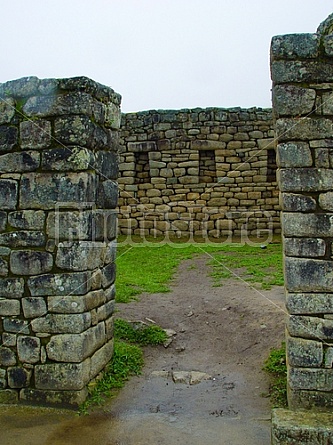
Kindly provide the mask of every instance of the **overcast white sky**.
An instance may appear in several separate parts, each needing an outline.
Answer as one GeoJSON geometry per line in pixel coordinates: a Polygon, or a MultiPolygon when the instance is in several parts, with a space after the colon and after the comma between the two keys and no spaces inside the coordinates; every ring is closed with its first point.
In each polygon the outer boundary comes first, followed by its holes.
{"type": "Polygon", "coordinates": [[[32,75],[40,77],[68,77],[84,75],[111,87],[123,96],[122,107],[123,112],[153,109],[208,107],[256,106],[271,107],[270,97],[269,50],[271,37],[279,34],[315,32],[318,26],[333,10],[333,3],[327,0],[0,0],[1,8],[0,44],[0,82],[32,75]]]}

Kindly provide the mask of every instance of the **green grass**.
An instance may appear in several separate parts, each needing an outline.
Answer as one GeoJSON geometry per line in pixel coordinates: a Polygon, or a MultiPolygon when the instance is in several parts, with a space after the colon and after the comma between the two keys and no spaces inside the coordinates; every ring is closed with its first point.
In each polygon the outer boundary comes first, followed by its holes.
{"type": "Polygon", "coordinates": [[[280,349],[272,348],[268,358],[265,362],[263,369],[268,372],[271,378],[270,390],[269,394],[271,401],[272,406],[276,408],[281,407],[287,407],[287,377],[286,356],[285,343],[283,343],[280,349]]]}
{"type": "Polygon", "coordinates": [[[145,326],[140,324],[135,325],[124,320],[120,319],[115,319],[115,337],[130,343],[137,343],[141,345],[154,345],[163,344],[168,338],[164,330],[160,327],[156,325],[145,326]]]}
{"type": "Polygon", "coordinates": [[[261,288],[268,289],[273,285],[283,285],[282,255],[281,244],[269,244],[266,249],[261,249],[259,244],[255,246],[236,244],[206,244],[202,243],[190,244],[173,242],[168,244],[155,243],[141,244],[137,243],[132,245],[120,243],[118,250],[117,267],[117,302],[125,303],[135,299],[137,295],[145,292],[150,293],[160,293],[170,291],[170,283],[181,261],[192,258],[197,255],[207,255],[207,259],[213,267],[212,274],[215,286],[222,286],[222,280],[234,276],[231,271],[237,269],[236,274],[248,282],[259,284],[261,288]]]}

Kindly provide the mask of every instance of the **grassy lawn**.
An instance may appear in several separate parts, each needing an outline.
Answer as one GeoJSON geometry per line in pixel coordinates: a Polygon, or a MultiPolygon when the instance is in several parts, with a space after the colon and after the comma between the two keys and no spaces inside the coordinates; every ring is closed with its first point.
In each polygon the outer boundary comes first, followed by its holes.
{"type": "Polygon", "coordinates": [[[268,289],[273,285],[283,285],[282,250],[280,243],[269,244],[265,249],[261,248],[259,244],[255,246],[236,244],[218,244],[214,245],[201,243],[189,244],[178,242],[165,244],[157,243],[141,244],[137,243],[125,244],[120,236],[117,258],[117,301],[127,303],[143,292],[154,293],[170,291],[170,283],[181,261],[192,258],[198,255],[206,255],[209,263],[213,268],[212,276],[216,287],[223,285],[223,279],[239,276],[246,281],[254,284],[263,289],[268,289]]]}

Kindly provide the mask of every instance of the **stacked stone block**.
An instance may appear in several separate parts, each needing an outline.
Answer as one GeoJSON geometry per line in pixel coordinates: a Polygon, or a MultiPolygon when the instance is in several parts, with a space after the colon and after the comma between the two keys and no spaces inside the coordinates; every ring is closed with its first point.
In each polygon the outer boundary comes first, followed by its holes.
{"type": "Polygon", "coordinates": [[[285,281],[287,309],[289,313],[287,325],[288,399],[290,408],[333,408],[333,263],[332,259],[333,213],[333,21],[333,15],[319,27],[316,34],[289,35],[273,37],[271,49],[272,59],[273,101],[278,143],[277,149],[279,185],[281,191],[282,227],[284,243],[285,281]]]}
{"type": "Polygon", "coordinates": [[[113,352],[113,330],[112,315],[114,310],[115,250],[117,190],[117,133],[120,122],[120,97],[112,90],[86,78],[44,79],[31,77],[0,84],[0,331],[1,335],[0,356],[0,402],[13,402],[77,404],[86,399],[88,383],[108,364],[113,352]]]}
{"type": "Polygon", "coordinates": [[[253,108],[245,109],[198,108],[194,109],[148,111],[123,115],[121,124],[119,182],[120,186],[119,215],[119,231],[123,234],[162,236],[168,235],[197,236],[212,238],[246,234],[256,236],[267,235],[267,231],[280,231],[278,193],[276,179],[268,167],[268,154],[271,149],[275,160],[275,144],[271,110],[253,108]]]}

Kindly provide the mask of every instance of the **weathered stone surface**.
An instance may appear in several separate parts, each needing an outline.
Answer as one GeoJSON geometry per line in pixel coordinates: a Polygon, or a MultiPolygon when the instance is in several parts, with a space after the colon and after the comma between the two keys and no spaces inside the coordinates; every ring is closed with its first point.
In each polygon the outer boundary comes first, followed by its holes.
{"type": "Polygon", "coordinates": [[[280,193],[280,201],[281,209],[290,212],[307,212],[314,211],[317,205],[315,199],[311,197],[299,194],[287,193],[280,193]]]}
{"type": "Polygon", "coordinates": [[[116,267],[115,263],[110,263],[102,269],[102,282],[103,288],[107,288],[112,284],[114,283],[116,274],[116,267]]]}
{"type": "Polygon", "coordinates": [[[20,127],[20,145],[22,149],[40,149],[49,147],[51,144],[51,123],[46,120],[34,120],[32,121],[25,121],[21,122],[20,127]]]}
{"type": "Polygon", "coordinates": [[[19,300],[11,299],[0,299],[0,316],[15,316],[20,314],[20,304],[19,300]]]}
{"type": "Polygon", "coordinates": [[[332,290],[333,282],[333,262],[322,260],[304,259],[287,257],[285,260],[285,283],[286,289],[290,292],[329,292],[332,290]]]}
{"type": "Polygon", "coordinates": [[[78,146],[69,146],[67,147],[61,147],[45,150],[43,150],[42,155],[42,160],[41,165],[42,169],[46,170],[65,171],[76,171],[92,169],[94,165],[94,157],[92,152],[86,148],[78,146]]]}
{"type": "MultiPolygon", "coordinates": [[[[46,315],[47,311],[47,307],[44,298],[40,297],[28,297],[22,299],[22,303],[23,311],[25,318],[35,318],[46,315]]],[[[62,298],[64,297],[59,297],[62,298]]]]}
{"type": "Polygon", "coordinates": [[[318,341],[306,340],[302,338],[297,338],[288,336],[286,346],[288,362],[290,366],[307,368],[314,367],[319,367],[322,365],[324,356],[323,348],[323,344],[318,341]]]}
{"type": "Polygon", "coordinates": [[[17,207],[18,201],[17,203],[18,197],[18,185],[17,181],[9,179],[0,179],[0,208],[4,210],[4,209],[13,210],[17,207]]]}
{"type": "Polygon", "coordinates": [[[8,216],[8,222],[12,227],[27,230],[39,230],[37,231],[43,230],[45,222],[45,216],[46,218],[45,212],[41,211],[25,210],[21,210],[23,211],[10,212],[8,216]]]}
{"type": "Polygon", "coordinates": [[[287,34],[289,35],[275,36],[273,37],[271,43],[271,54],[274,59],[294,59],[303,58],[307,59],[316,58],[319,53],[319,46],[320,40],[317,34],[287,34]]]}
{"type": "Polygon", "coordinates": [[[11,96],[16,98],[19,97],[26,97],[37,92],[38,88],[39,79],[34,76],[28,76],[30,77],[25,77],[6,82],[0,85],[0,95],[4,97],[9,97],[11,96]]]}
{"type": "Polygon", "coordinates": [[[288,320],[287,324],[289,332],[293,336],[301,337],[309,339],[324,340],[329,340],[333,339],[333,320],[328,319],[324,318],[324,319],[317,317],[313,316],[309,316],[291,315],[288,320]]]}
{"type": "Polygon", "coordinates": [[[306,167],[311,167],[313,163],[312,158],[311,151],[308,144],[303,142],[290,142],[288,143],[278,144],[277,149],[277,165],[283,168],[306,167]]]}
{"type": "Polygon", "coordinates": [[[34,171],[39,167],[40,163],[40,154],[34,151],[26,151],[22,152],[17,152],[0,155],[0,173],[13,172],[21,172],[34,171]]]}
{"type": "Polygon", "coordinates": [[[321,61],[313,61],[301,60],[297,61],[289,60],[273,60],[271,67],[271,73],[273,81],[277,84],[293,82],[298,83],[309,82],[317,84],[318,83],[333,82],[333,67],[331,64],[321,61]]]}
{"type": "Polygon", "coordinates": [[[64,240],[68,241],[75,240],[94,240],[95,227],[94,223],[95,211],[91,209],[87,210],[83,207],[81,211],[77,211],[79,208],[74,208],[72,212],[62,210],[61,206],[58,212],[49,212],[47,222],[46,233],[51,238],[55,238],[59,243],[59,240],[64,240]]]}
{"type": "Polygon", "coordinates": [[[106,209],[115,209],[117,205],[118,201],[118,187],[117,183],[111,180],[106,180],[101,183],[99,187],[98,194],[98,203],[99,207],[106,209]]]}
{"type": "Polygon", "coordinates": [[[90,280],[91,274],[88,272],[79,272],[75,273],[69,273],[49,274],[41,275],[29,278],[27,283],[32,296],[37,296],[66,295],[70,294],[83,295],[87,293],[90,289],[90,280]]]}
{"type": "Polygon", "coordinates": [[[333,179],[333,170],[329,169],[301,168],[296,168],[292,169],[282,169],[278,171],[281,191],[292,192],[296,192],[298,191],[303,192],[326,191],[331,189],[333,187],[331,186],[333,179]]]}
{"type": "Polygon", "coordinates": [[[59,362],[69,362],[80,363],[92,354],[105,343],[105,326],[103,321],[96,326],[92,327],[80,334],[70,334],[54,335],[46,347],[47,354],[49,359],[59,362]]]}
{"type": "Polygon", "coordinates": [[[116,180],[118,176],[118,157],[116,153],[108,151],[98,151],[95,161],[94,166],[96,172],[104,179],[109,179],[116,180]]]}
{"type": "Polygon", "coordinates": [[[314,238],[284,238],[284,251],[287,256],[306,257],[324,257],[326,250],[326,245],[324,239],[314,238]]]}
{"type": "Polygon", "coordinates": [[[24,290],[24,280],[21,278],[0,278],[0,297],[11,298],[20,298],[23,296],[24,290]]]}
{"type": "Polygon", "coordinates": [[[65,117],[60,117],[55,119],[54,128],[56,139],[62,143],[72,145],[79,145],[90,148],[107,148],[108,139],[105,131],[100,127],[95,124],[86,116],[67,116],[65,117]]]}
{"type": "Polygon", "coordinates": [[[48,311],[51,312],[63,314],[81,313],[89,311],[99,306],[104,303],[107,299],[107,292],[101,289],[99,289],[82,296],[69,295],[65,296],[60,296],[48,297],[48,311]]]}
{"type": "Polygon", "coordinates": [[[319,195],[319,203],[320,207],[324,210],[333,211],[333,192],[326,192],[328,193],[323,193],[319,195]]]}
{"type": "Polygon", "coordinates": [[[99,210],[94,213],[93,219],[93,226],[95,229],[95,239],[99,241],[103,241],[104,243],[108,243],[116,238],[117,232],[117,214],[115,210],[99,210]]]}
{"type": "Polygon", "coordinates": [[[10,259],[10,266],[12,274],[21,275],[33,275],[40,274],[48,272],[52,269],[53,265],[53,257],[50,253],[46,252],[37,251],[29,250],[17,250],[11,252],[10,259]]]}
{"type": "Polygon", "coordinates": [[[0,349],[0,365],[5,366],[12,366],[17,364],[16,356],[13,350],[7,347],[2,346],[0,349]]]}
{"type": "Polygon", "coordinates": [[[80,203],[95,202],[95,192],[96,188],[95,181],[95,177],[93,173],[80,172],[78,173],[67,173],[63,174],[57,173],[28,173],[22,175],[21,183],[20,208],[49,209],[54,209],[57,204],[80,203]]]}
{"type": "Polygon", "coordinates": [[[15,102],[13,98],[7,97],[0,97],[0,125],[10,123],[15,114],[15,102]]]}
{"type": "Polygon", "coordinates": [[[311,112],[315,105],[316,93],[315,89],[303,88],[298,86],[292,85],[276,85],[273,89],[273,105],[277,116],[282,116],[289,115],[296,116],[308,114],[311,112]]]}
{"type": "Polygon", "coordinates": [[[0,129],[0,152],[4,152],[12,150],[17,144],[18,142],[18,131],[16,127],[5,126],[1,126],[0,129]]]}
{"type": "Polygon", "coordinates": [[[325,54],[331,57],[333,56],[333,37],[332,35],[328,35],[323,38],[325,54]]]}
{"type": "Polygon", "coordinates": [[[17,347],[18,355],[20,362],[25,363],[29,363],[33,364],[39,362],[40,358],[41,344],[40,339],[36,337],[26,336],[19,336],[17,340],[17,347]]]}
{"type": "Polygon", "coordinates": [[[303,410],[298,411],[282,409],[274,409],[272,413],[272,445],[312,445],[316,444],[321,445],[328,444],[333,441],[333,430],[332,425],[333,417],[331,413],[315,412],[306,412],[303,410]]]}
{"type": "Polygon", "coordinates": [[[277,119],[276,124],[276,129],[277,135],[280,141],[297,140],[305,141],[313,139],[320,139],[329,138],[332,134],[333,128],[333,124],[331,120],[326,118],[318,119],[314,119],[306,117],[300,119],[292,118],[281,118],[277,119]]]}
{"type": "MultiPolygon", "coordinates": [[[[4,231],[5,229],[6,231],[7,219],[7,213],[3,211],[0,211],[0,232],[4,231]]],[[[1,247],[0,250],[1,252],[1,247]]]]}
{"type": "Polygon", "coordinates": [[[8,246],[12,248],[21,247],[44,247],[46,239],[45,234],[41,231],[27,231],[21,230],[23,231],[16,231],[0,234],[0,245],[4,246],[8,246]]]}
{"type": "Polygon", "coordinates": [[[99,242],[81,241],[74,241],[71,243],[59,243],[58,246],[56,258],[56,265],[62,269],[78,271],[94,269],[100,267],[103,263],[104,243],[99,242]]]}
{"type": "Polygon", "coordinates": [[[80,390],[89,382],[90,368],[90,358],[81,363],[60,363],[36,365],[35,370],[35,381],[37,389],[58,390],[63,390],[67,391],[74,390],[80,390]]]}
{"type": "Polygon", "coordinates": [[[333,369],[325,369],[303,368],[289,368],[289,384],[292,389],[301,389],[323,391],[333,391],[333,369]]]}
{"type": "Polygon", "coordinates": [[[16,334],[8,333],[4,332],[2,335],[2,341],[3,346],[9,347],[14,346],[16,346],[17,339],[17,335],[16,334]]]}
{"type": "Polygon", "coordinates": [[[5,331],[14,333],[25,334],[29,334],[29,325],[27,321],[14,318],[4,318],[3,321],[3,327],[5,331]]]}
{"type": "Polygon", "coordinates": [[[224,148],[223,143],[219,142],[220,141],[200,140],[195,140],[191,142],[191,148],[194,150],[217,150],[223,148],[224,148]]]}
{"type": "Polygon", "coordinates": [[[12,368],[8,368],[8,386],[11,388],[21,388],[29,386],[30,381],[31,377],[31,371],[22,367],[10,367],[12,368]]]}
{"type": "Polygon", "coordinates": [[[99,372],[103,370],[107,364],[111,361],[113,353],[114,347],[114,341],[113,339],[107,342],[107,343],[94,353],[95,354],[91,357],[91,361],[90,378],[91,380],[97,376],[99,372]]]}
{"type": "Polygon", "coordinates": [[[321,213],[322,214],[315,214],[287,213],[282,214],[282,223],[283,231],[286,237],[298,237],[300,233],[305,237],[325,237],[333,235],[333,215],[321,213]]]}
{"type": "Polygon", "coordinates": [[[174,371],[172,374],[173,381],[177,384],[178,383],[189,384],[191,376],[189,371],[174,371]]]}
{"type": "MultiPolygon", "coordinates": [[[[62,408],[67,406],[69,407],[78,406],[82,404],[86,399],[88,395],[88,391],[86,387],[81,390],[76,391],[60,390],[56,391],[48,390],[42,390],[27,388],[23,388],[20,392],[20,400],[30,403],[34,405],[60,405],[62,408]]],[[[0,402],[1,400],[1,391],[0,393],[0,402]]]]}
{"type": "Polygon", "coordinates": [[[78,314],[48,314],[44,317],[40,317],[32,321],[31,323],[32,331],[40,333],[80,333],[84,331],[90,327],[91,323],[91,317],[90,313],[82,313],[78,314]]]}
{"type": "Polygon", "coordinates": [[[287,308],[290,314],[300,315],[313,314],[311,315],[326,314],[333,314],[333,301],[331,293],[286,293],[286,302],[287,308]]]}

